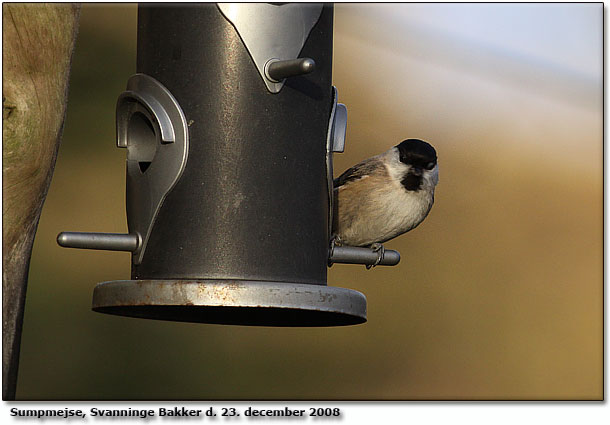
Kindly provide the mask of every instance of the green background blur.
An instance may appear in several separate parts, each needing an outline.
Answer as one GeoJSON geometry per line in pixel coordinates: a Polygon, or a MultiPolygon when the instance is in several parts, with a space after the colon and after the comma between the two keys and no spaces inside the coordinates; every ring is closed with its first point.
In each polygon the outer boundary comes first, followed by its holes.
{"type": "MultiPolygon", "coordinates": [[[[72,72],[66,125],[54,176],[38,228],[30,269],[17,394],[17,399],[602,399],[603,237],[601,35],[602,4],[571,6],[592,8],[587,16],[569,27],[581,46],[599,45],[592,73],[568,67],[530,51],[520,55],[505,54],[516,50],[470,34],[452,35],[451,28],[470,28],[467,22],[484,21],[491,5],[336,5],[333,80],[349,113],[346,153],[335,155],[336,174],[367,157],[381,152],[411,136],[431,141],[439,153],[440,180],[432,213],[419,228],[386,244],[402,253],[400,266],[367,270],[362,266],[334,265],[329,271],[329,284],[359,290],[368,298],[368,323],[356,326],[331,328],[267,328],[175,323],[96,314],[90,310],[93,286],[98,282],[130,278],[130,254],[58,248],[54,239],[60,231],[126,232],[125,205],[125,152],[115,147],[115,102],[135,68],[136,7],[131,5],[83,6],[72,72]]],[[[541,29],[539,41],[563,49],[581,50],[548,32],[554,16],[577,20],[580,15],[548,4],[537,14],[548,21],[532,24],[526,5],[504,5],[507,29],[529,24],[541,29]]]]}

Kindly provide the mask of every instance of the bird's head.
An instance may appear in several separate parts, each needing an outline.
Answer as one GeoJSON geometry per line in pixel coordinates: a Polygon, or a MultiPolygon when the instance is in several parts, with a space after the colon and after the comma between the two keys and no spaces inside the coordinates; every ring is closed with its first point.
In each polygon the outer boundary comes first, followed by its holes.
{"type": "Polygon", "coordinates": [[[428,143],[419,139],[408,139],[403,141],[395,147],[398,152],[399,162],[404,164],[401,182],[407,191],[417,191],[421,189],[433,189],[438,181],[438,167],[436,150],[428,143]]]}

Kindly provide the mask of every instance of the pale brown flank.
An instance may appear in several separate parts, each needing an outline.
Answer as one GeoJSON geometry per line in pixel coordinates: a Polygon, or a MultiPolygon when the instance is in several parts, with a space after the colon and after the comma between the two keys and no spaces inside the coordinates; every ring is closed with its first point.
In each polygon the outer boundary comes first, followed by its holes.
{"type": "Polygon", "coordinates": [[[365,217],[374,218],[380,214],[379,205],[372,200],[377,198],[371,196],[370,189],[375,188],[379,191],[392,191],[392,188],[388,187],[389,174],[385,166],[374,167],[372,174],[346,181],[345,183],[334,190],[334,208],[333,233],[341,236],[341,242],[345,244],[359,246],[358,241],[350,240],[350,229],[355,220],[359,217],[365,217]],[[363,178],[368,179],[367,185],[351,184],[363,178]],[[346,202],[347,199],[358,200],[357,202],[346,202]]]}

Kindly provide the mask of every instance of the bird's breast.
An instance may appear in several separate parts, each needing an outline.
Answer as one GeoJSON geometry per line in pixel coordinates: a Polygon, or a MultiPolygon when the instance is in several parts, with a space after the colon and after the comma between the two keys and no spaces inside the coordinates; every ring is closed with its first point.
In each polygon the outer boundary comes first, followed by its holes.
{"type": "Polygon", "coordinates": [[[432,197],[422,191],[407,191],[401,184],[393,185],[387,185],[387,182],[369,186],[367,191],[363,185],[349,185],[343,188],[339,188],[337,200],[338,219],[335,231],[345,245],[364,246],[377,242],[384,242],[410,230],[417,226],[426,216],[432,204],[432,197]]]}

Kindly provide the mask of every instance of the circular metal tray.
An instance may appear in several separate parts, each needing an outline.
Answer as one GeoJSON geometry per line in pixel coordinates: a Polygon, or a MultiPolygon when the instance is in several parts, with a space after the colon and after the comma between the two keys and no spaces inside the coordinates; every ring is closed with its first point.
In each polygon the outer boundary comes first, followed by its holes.
{"type": "Polygon", "coordinates": [[[129,280],[102,282],[95,286],[92,307],[95,312],[142,318],[177,321],[222,324],[268,326],[337,326],[358,324],[366,322],[366,297],[358,291],[343,288],[309,284],[232,280],[207,280],[129,280]]]}

